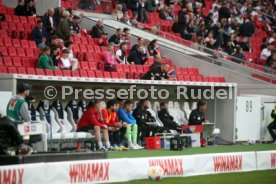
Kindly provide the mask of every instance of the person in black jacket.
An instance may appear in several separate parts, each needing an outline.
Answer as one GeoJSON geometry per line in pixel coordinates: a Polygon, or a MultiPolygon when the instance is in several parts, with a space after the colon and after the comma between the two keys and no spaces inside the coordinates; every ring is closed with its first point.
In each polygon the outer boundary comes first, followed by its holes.
{"type": "Polygon", "coordinates": [[[158,66],[151,68],[148,72],[147,71],[141,79],[144,80],[165,80],[169,79],[168,73],[169,69],[169,65],[167,63],[163,63],[159,66],[158,66]]]}
{"type": "Polygon", "coordinates": [[[24,12],[24,16],[36,16],[36,12],[35,1],[33,0],[27,0],[25,3],[23,10],[24,12]]]}
{"type": "Polygon", "coordinates": [[[189,117],[189,125],[202,125],[202,123],[206,121],[204,112],[205,114],[207,107],[207,103],[203,101],[199,101],[197,104],[197,109],[194,109],[191,113],[189,117]]]}
{"type": "Polygon", "coordinates": [[[46,30],[47,29],[43,28],[43,22],[40,20],[38,20],[36,26],[32,31],[30,36],[31,40],[36,42],[37,47],[43,49],[47,44],[48,35],[46,30]]]}
{"type": "Polygon", "coordinates": [[[173,117],[169,114],[168,109],[168,103],[166,102],[162,102],[160,105],[161,110],[158,112],[158,116],[161,121],[164,125],[164,129],[167,131],[171,130],[175,130],[179,132],[181,132],[181,128],[180,125],[179,125],[175,122],[173,117]]]}
{"type": "Polygon", "coordinates": [[[149,137],[150,135],[150,131],[151,132],[153,133],[151,135],[154,136],[155,134],[160,132],[160,128],[157,123],[156,120],[147,109],[149,108],[149,103],[150,103],[147,99],[143,99],[141,100],[140,100],[136,108],[133,112],[133,115],[136,120],[138,127],[138,142],[144,142],[145,137],[149,137]]]}
{"type": "Polygon", "coordinates": [[[185,29],[186,23],[186,16],[185,18],[187,8],[185,8],[187,7],[183,5],[181,10],[179,10],[178,15],[178,28],[180,33],[183,33],[185,29]]]}
{"type": "Polygon", "coordinates": [[[143,48],[144,50],[143,46],[139,45],[138,45],[136,49],[131,52],[127,59],[128,63],[130,63],[138,65],[142,65],[148,60],[147,55],[146,57],[143,53],[143,48]]]}
{"type": "Polygon", "coordinates": [[[20,16],[24,16],[24,0],[18,0],[18,4],[15,9],[15,15],[20,16]]]}
{"type": "Polygon", "coordinates": [[[227,6],[227,2],[225,2],[221,5],[223,6],[219,9],[219,22],[220,22],[222,18],[226,18],[228,20],[231,16],[230,12],[227,6]]]}
{"type": "Polygon", "coordinates": [[[49,36],[53,34],[57,27],[57,25],[53,16],[54,16],[54,9],[50,8],[51,9],[48,9],[47,13],[43,16],[42,21],[43,19],[43,24],[47,31],[49,36]]]}
{"type": "Polygon", "coordinates": [[[95,38],[100,38],[101,34],[106,32],[104,32],[103,24],[103,20],[100,18],[99,18],[96,25],[92,27],[91,34],[92,37],[95,38]]]}
{"type": "Polygon", "coordinates": [[[270,134],[273,139],[273,144],[276,144],[276,133],[275,135],[274,131],[276,128],[276,107],[272,110],[271,115],[272,121],[270,123],[267,128],[268,128],[268,130],[270,134]]]}

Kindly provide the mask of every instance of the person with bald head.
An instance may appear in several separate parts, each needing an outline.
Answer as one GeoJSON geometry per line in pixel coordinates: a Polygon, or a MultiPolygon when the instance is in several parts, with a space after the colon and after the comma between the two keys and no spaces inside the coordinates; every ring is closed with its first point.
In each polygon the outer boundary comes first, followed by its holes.
{"type": "Polygon", "coordinates": [[[144,75],[141,79],[144,80],[168,80],[169,78],[168,74],[169,70],[169,66],[168,63],[163,63],[159,66],[155,67],[151,69],[147,72],[144,75]]]}
{"type": "Polygon", "coordinates": [[[50,8],[45,14],[42,19],[44,24],[43,24],[46,29],[48,33],[48,35],[53,35],[55,30],[56,30],[57,26],[57,25],[54,18],[53,19],[54,13],[54,9],[52,8],[50,8]]]}
{"type": "Polygon", "coordinates": [[[69,40],[70,36],[70,15],[69,11],[64,11],[63,13],[63,17],[61,19],[57,29],[57,35],[64,40],[69,40]]]}
{"type": "Polygon", "coordinates": [[[103,34],[101,33],[105,33],[104,30],[103,24],[103,20],[100,18],[99,18],[96,25],[92,27],[91,34],[92,37],[95,38],[101,38],[99,37],[103,34]]]}

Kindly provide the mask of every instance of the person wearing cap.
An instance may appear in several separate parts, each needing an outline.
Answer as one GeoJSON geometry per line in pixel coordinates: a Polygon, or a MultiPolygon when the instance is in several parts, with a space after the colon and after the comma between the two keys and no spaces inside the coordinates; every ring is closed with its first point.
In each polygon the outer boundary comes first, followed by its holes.
{"type": "Polygon", "coordinates": [[[22,83],[19,83],[17,87],[17,95],[13,96],[10,100],[7,106],[6,111],[7,117],[11,120],[15,122],[30,122],[31,120],[30,114],[28,108],[27,102],[26,102],[25,98],[29,96],[30,90],[31,89],[30,85],[22,83]]]}
{"type": "Polygon", "coordinates": [[[119,48],[116,52],[116,61],[120,64],[128,64],[127,60],[126,53],[128,47],[127,42],[122,42],[120,45],[120,50],[119,48]]]}
{"type": "Polygon", "coordinates": [[[108,46],[108,44],[107,33],[102,32],[99,39],[98,40],[98,45],[101,46],[108,46]]]}
{"type": "Polygon", "coordinates": [[[48,69],[52,70],[56,69],[56,67],[53,62],[51,56],[50,58],[51,50],[48,46],[47,46],[43,48],[41,53],[37,64],[37,68],[42,69],[48,69]]]}
{"type": "Polygon", "coordinates": [[[36,26],[32,31],[30,37],[31,40],[36,42],[37,47],[41,49],[42,49],[47,45],[47,41],[48,35],[47,31],[44,27],[43,29],[43,22],[40,20],[38,20],[36,24],[36,26]]]}
{"type": "Polygon", "coordinates": [[[63,14],[63,16],[60,21],[57,29],[57,35],[64,40],[69,40],[70,36],[70,28],[69,24],[70,16],[70,12],[68,11],[64,11],[63,14]]]}
{"type": "Polygon", "coordinates": [[[119,27],[116,31],[116,33],[110,37],[109,42],[109,43],[113,43],[115,47],[116,46],[120,46],[119,45],[121,42],[122,33],[122,29],[120,28],[119,27]]]}
{"type": "Polygon", "coordinates": [[[69,58],[70,51],[67,49],[63,49],[62,51],[62,55],[59,61],[58,62],[58,66],[62,69],[69,69],[76,70],[78,66],[78,62],[72,62],[72,64],[69,58]]]}
{"type": "Polygon", "coordinates": [[[73,20],[74,21],[70,22],[70,34],[73,36],[79,36],[79,32],[80,28],[79,25],[81,18],[79,16],[75,15],[73,16],[73,20]]]}

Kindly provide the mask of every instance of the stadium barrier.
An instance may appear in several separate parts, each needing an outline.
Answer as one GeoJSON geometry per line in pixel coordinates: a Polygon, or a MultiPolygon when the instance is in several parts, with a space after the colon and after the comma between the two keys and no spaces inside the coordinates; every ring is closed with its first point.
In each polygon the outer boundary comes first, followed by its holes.
{"type": "Polygon", "coordinates": [[[270,169],[276,169],[276,149],[275,151],[253,152],[222,153],[218,154],[212,154],[190,155],[186,156],[164,157],[130,158],[83,161],[44,163],[20,165],[4,166],[0,167],[0,183],[16,183],[25,184],[38,183],[42,184],[55,183],[63,184],[72,183],[107,183],[128,181],[138,179],[144,179],[148,178],[148,167],[158,165],[164,169],[165,173],[165,177],[173,177],[192,176],[210,174],[215,174],[231,172],[241,172],[270,169]]]}

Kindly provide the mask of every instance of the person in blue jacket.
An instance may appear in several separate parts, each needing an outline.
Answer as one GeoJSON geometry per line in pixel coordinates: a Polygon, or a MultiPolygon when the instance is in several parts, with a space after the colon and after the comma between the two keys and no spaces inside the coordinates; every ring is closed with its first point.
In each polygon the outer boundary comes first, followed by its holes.
{"type": "Polygon", "coordinates": [[[130,149],[141,149],[144,147],[140,147],[137,143],[137,135],[138,129],[135,118],[133,116],[131,112],[133,107],[133,103],[131,101],[127,100],[127,102],[126,100],[122,109],[121,107],[118,111],[118,116],[120,120],[127,123],[126,134],[127,135],[128,147],[130,149]]]}

